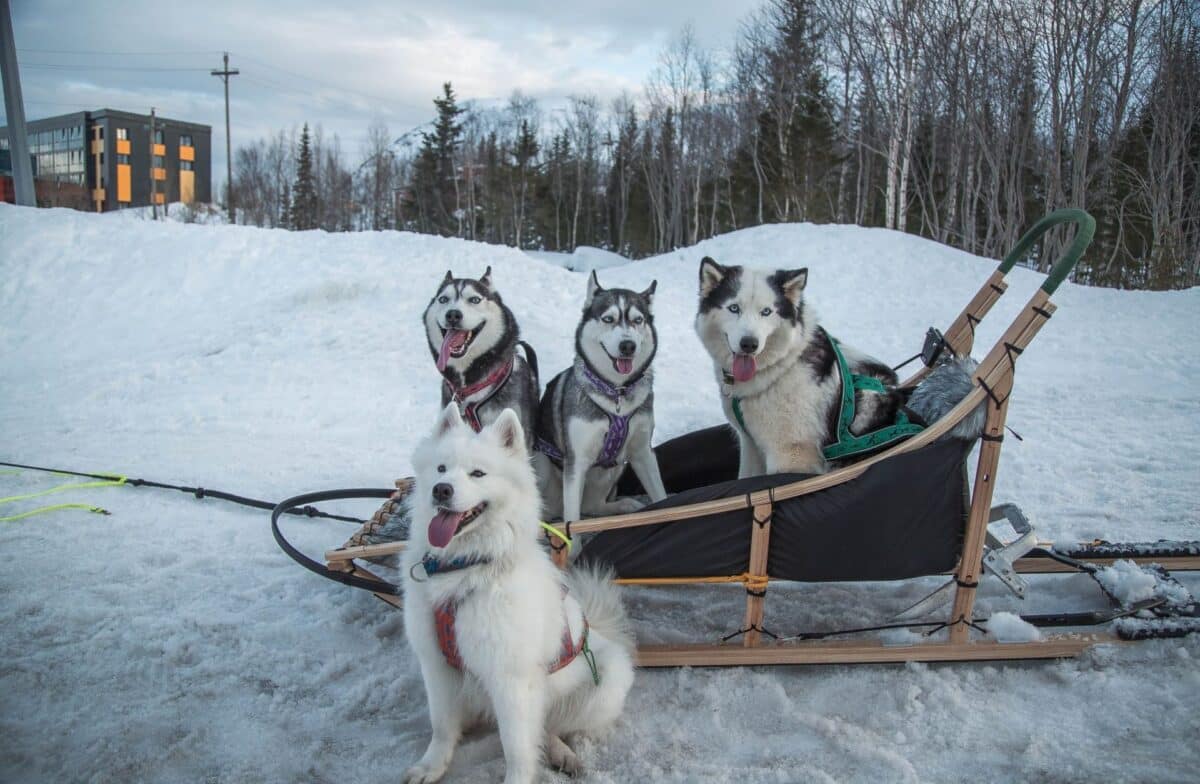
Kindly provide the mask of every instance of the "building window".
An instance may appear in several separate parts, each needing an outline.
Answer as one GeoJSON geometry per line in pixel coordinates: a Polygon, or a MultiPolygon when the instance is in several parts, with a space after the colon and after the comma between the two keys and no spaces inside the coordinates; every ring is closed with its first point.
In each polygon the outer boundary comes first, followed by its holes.
{"type": "Polygon", "coordinates": [[[163,156],[154,155],[153,158],[153,168],[165,168],[165,160],[163,156]]]}
{"type": "Polygon", "coordinates": [[[164,131],[160,129],[156,129],[154,135],[154,144],[165,144],[165,138],[164,131]]]}
{"type": "Polygon", "coordinates": [[[181,171],[194,171],[194,162],[185,160],[180,162],[180,167],[181,171]]]}
{"type": "Polygon", "coordinates": [[[116,128],[117,140],[128,140],[128,132],[126,128],[116,128]]]}
{"type": "Polygon", "coordinates": [[[127,154],[117,154],[117,163],[120,165],[130,165],[130,156],[127,154]]]}
{"type": "Polygon", "coordinates": [[[180,137],[180,146],[190,147],[193,146],[193,137],[189,134],[182,134],[180,137]]]}
{"type": "Polygon", "coordinates": [[[104,126],[99,125],[95,127],[98,132],[97,137],[98,139],[103,140],[104,138],[104,126]]]}

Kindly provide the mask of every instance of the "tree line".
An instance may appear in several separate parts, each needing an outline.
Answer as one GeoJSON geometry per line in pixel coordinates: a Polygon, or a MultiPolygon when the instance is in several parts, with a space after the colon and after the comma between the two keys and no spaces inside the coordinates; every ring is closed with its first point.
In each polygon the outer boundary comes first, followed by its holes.
{"type": "MultiPolygon", "coordinates": [[[[605,102],[586,94],[548,108],[516,91],[504,106],[479,106],[460,100],[448,82],[434,101],[434,121],[397,139],[381,122],[372,123],[353,169],[337,140],[316,131],[283,132],[236,150],[233,186],[242,221],[257,225],[337,231],[400,229],[538,249],[569,251],[581,245],[604,247],[634,258],[670,251],[731,230],[776,222],[848,223],[907,231],[987,257],[1001,257],[1039,216],[1059,207],[1083,207],[1098,219],[1097,239],[1073,278],[1080,283],[1127,288],[1180,288],[1200,283],[1200,16],[1189,0],[772,0],[741,23],[733,48],[720,56],[701,47],[687,27],[665,48],[642,93],[605,102]]],[[[1044,241],[1027,262],[1044,270],[1058,257],[1064,237],[1044,241]]]]}

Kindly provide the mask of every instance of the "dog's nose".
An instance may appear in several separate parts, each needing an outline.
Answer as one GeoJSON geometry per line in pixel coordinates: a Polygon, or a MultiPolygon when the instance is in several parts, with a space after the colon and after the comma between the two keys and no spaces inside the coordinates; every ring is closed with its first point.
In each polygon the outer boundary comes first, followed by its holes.
{"type": "Polygon", "coordinates": [[[745,336],[741,338],[739,345],[742,353],[749,354],[753,354],[758,350],[759,344],[758,338],[753,336],[745,336]]]}
{"type": "Polygon", "coordinates": [[[460,310],[455,309],[445,312],[445,319],[448,325],[456,328],[461,325],[463,316],[460,310]]]}
{"type": "Polygon", "coordinates": [[[622,340],[619,344],[619,351],[622,357],[631,357],[636,353],[637,345],[633,340],[622,340]]]}
{"type": "Polygon", "coordinates": [[[444,503],[451,499],[454,493],[453,485],[443,482],[434,485],[432,489],[433,496],[436,502],[440,503],[444,503]]]}

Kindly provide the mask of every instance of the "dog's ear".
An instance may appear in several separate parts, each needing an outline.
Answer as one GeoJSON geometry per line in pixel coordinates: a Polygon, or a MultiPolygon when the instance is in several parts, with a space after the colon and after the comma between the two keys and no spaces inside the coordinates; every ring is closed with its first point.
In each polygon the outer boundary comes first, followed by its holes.
{"type": "Polygon", "coordinates": [[[700,297],[704,297],[711,293],[724,279],[728,273],[728,268],[721,265],[711,258],[706,256],[701,261],[699,272],[700,297]]]}
{"type": "Polygon", "coordinates": [[[597,293],[604,290],[600,284],[595,270],[593,269],[589,276],[586,300],[589,302],[594,298],[597,293]]]}
{"type": "Polygon", "coordinates": [[[505,408],[488,429],[501,447],[515,455],[525,456],[526,448],[523,428],[517,414],[510,408],[505,408]]]}
{"type": "Polygon", "coordinates": [[[773,277],[783,295],[795,305],[799,303],[801,294],[807,283],[808,272],[807,267],[795,270],[778,270],[773,277]]]}
{"type": "Polygon", "coordinates": [[[444,277],[439,285],[439,290],[443,287],[452,282],[453,278],[452,270],[447,270],[444,277]]]}
{"type": "Polygon", "coordinates": [[[492,288],[491,269],[490,264],[483,274],[478,280],[483,286],[490,290],[492,288]]]}
{"type": "Polygon", "coordinates": [[[457,404],[452,402],[444,408],[439,417],[435,429],[436,436],[440,437],[464,425],[464,422],[458,408],[457,404]]]}
{"type": "Polygon", "coordinates": [[[654,294],[656,290],[657,284],[657,280],[652,280],[652,281],[648,288],[639,295],[643,297],[648,301],[652,303],[654,294]]]}

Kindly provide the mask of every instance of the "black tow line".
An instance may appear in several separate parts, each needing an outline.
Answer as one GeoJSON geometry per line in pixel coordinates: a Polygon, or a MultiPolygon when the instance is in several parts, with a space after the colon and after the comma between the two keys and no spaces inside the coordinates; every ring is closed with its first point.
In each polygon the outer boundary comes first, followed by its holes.
{"type": "MultiPolygon", "coordinates": [[[[215,498],[262,510],[271,511],[276,509],[278,505],[272,502],[261,500],[217,490],[164,483],[140,478],[125,478],[123,484],[173,490],[188,493],[198,499],[215,498]]],[[[0,461],[0,466],[104,480],[112,480],[116,477],[112,474],[101,474],[75,471],[0,461]]],[[[285,513],[300,516],[329,519],[360,524],[365,523],[363,519],[324,512],[312,506],[291,505],[285,513]]]]}
{"type": "Polygon", "coordinates": [[[311,508],[302,505],[326,501],[369,498],[388,499],[395,493],[395,489],[361,488],[309,493],[286,499],[273,508],[271,518],[271,529],[276,542],[285,553],[300,565],[318,575],[345,585],[370,591],[377,594],[402,595],[401,586],[379,579],[367,579],[354,574],[331,569],[319,562],[305,555],[284,537],[278,525],[280,517],[284,514],[294,514],[297,508],[311,508]]]}

